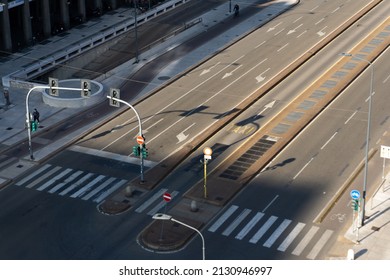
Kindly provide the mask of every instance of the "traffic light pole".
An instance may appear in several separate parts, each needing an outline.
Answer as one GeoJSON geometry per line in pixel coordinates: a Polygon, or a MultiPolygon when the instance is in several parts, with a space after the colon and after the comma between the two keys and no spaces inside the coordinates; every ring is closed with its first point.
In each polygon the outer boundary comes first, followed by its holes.
{"type": "Polygon", "coordinates": [[[29,97],[31,93],[35,90],[42,89],[51,89],[72,90],[81,90],[81,88],[74,88],[60,87],[40,86],[34,86],[36,87],[32,87],[28,92],[26,98],[26,120],[28,135],[29,148],[30,158],[32,160],[34,160],[32,145],[31,128],[31,118],[29,108],[29,97]]]}
{"type": "MultiPolygon", "coordinates": [[[[135,113],[136,116],[138,120],[139,127],[139,131],[138,135],[141,136],[143,136],[142,129],[142,125],[140,117],[138,113],[133,106],[129,103],[125,101],[114,97],[108,96],[107,97],[107,98],[124,104],[131,108],[135,113]]],[[[142,145],[144,144],[139,144],[140,152],[140,168],[141,182],[144,182],[144,159],[141,151],[142,151],[143,146],[142,145]]]]}

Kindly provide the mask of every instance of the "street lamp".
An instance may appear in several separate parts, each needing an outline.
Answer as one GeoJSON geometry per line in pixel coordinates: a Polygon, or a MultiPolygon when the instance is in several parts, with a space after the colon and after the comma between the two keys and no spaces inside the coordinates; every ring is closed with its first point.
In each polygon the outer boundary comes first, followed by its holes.
{"type": "Polygon", "coordinates": [[[203,161],[204,169],[204,198],[207,198],[207,164],[210,159],[211,161],[212,149],[208,147],[206,147],[203,149],[204,157],[203,161]]]}
{"type": "Polygon", "coordinates": [[[154,215],[153,216],[152,218],[156,220],[169,220],[180,224],[197,232],[200,236],[202,240],[202,259],[205,260],[205,243],[204,238],[200,231],[197,229],[189,225],[175,219],[171,216],[166,214],[158,213],[154,215]]]}
{"type": "Polygon", "coordinates": [[[144,183],[144,156],[141,151],[144,149],[144,142],[145,138],[143,136],[142,127],[142,123],[139,115],[135,108],[129,103],[119,98],[114,97],[114,92],[120,93],[118,89],[110,89],[110,96],[107,96],[108,99],[110,99],[110,105],[116,107],[116,103],[113,103],[113,101],[118,103],[117,104],[122,103],[126,105],[132,109],[137,117],[139,130],[137,138],[137,141],[139,145],[139,149],[140,153],[139,152],[140,160],[140,169],[141,183],[144,183]]]}
{"type": "Polygon", "coordinates": [[[363,61],[369,64],[369,65],[371,69],[371,79],[370,84],[369,99],[368,120],[366,137],[365,158],[364,178],[363,189],[361,211],[361,226],[364,226],[365,208],[366,190],[367,186],[368,168],[368,157],[369,149],[370,131],[371,115],[372,99],[373,89],[374,69],[373,64],[369,61],[358,56],[348,53],[341,53],[342,56],[353,57],[356,59],[363,61]]]}

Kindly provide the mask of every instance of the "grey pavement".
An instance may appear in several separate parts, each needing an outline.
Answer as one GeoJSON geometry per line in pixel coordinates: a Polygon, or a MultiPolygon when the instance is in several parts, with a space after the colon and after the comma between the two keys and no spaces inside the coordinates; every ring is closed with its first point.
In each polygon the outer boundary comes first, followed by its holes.
{"type": "Polygon", "coordinates": [[[331,251],[328,258],[332,260],[343,259],[348,259],[348,252],[350,249],[354,260],[390,260],[390,172],[381,181],[371,197],[366,201],[364,226],[360,227],[357,224],[359,219],[355,213],[355,221],[351,221],[350,226],[339,236],[339,240],[331,251]]]}
{"type": "MultiPolygon", "coordinates": [[[[366,215],[370,217],[359,231],[359,244],[355,244],[356,238],[356,233],[352,227],[347,229],[345,235],[340,237],[341,241],[335,253],[339,259],[346,259],[345,247],[354,249],[356,259],[390,259],[390,175],[388,175],[373,197],[366,204],[366,215]],[[343,248],[340,244],[344,244],[343,248]]],[[[217,37],[188,54],[178,61],[173,62],[165,67],[137,98],[145,95],[165,82],[161,77],[172,77],[205,59],[259,25],[259,18],[263,24],[279,14],[286,8],[286,2],[290,5],[296,4],[297,0],[277,1],[272,5],[262,10],[258,14],[238,23],[234,28],[217,37]]],[[[182,43],[201,32],[207,32],[208,28],[232,16],[228,11],[228,6],[226,3],[202,16],[202,22],[177,35],[147,51],[140,54],[141,59],[139,63],[134,66],[134,60],[128,62],[98,78],[105,88],[119,87],[121,82],[118,78],[133,73],[138,70],[149,61],[158,58],[158,54],[163,53],[182,43]],[[129,65],[133,66],[129,73],[129,65]]],[[[10,88],[10,105],[6,105],[6,100],[0,96],[0,147],[8,147],[21,141],[25,141],[27,137],[25,126],[26,102],[27,89],[10,88]]],[[[32,167],[36,165],[39,160],[54,152],[65,144],[70,142],[81,134],[86,128],[82,128],[63,139],[35,152],[36,162],[30,161],[28,157],[21,159],[6,159],[0,155],[0,188],[32,167]]],[[[51,42],[44,45],[39,44],[12,55],[12,59],[2,60],[0,64],[0,77],[10,74],[30,63],[40,59],[63,48],[64,44],[63,36],[53,36],[51,42]]],[[[134,10],[121,8],[118,13],[118,17],[110,15],[104,15],[99,23],[92,21],[85,24],[83,28],[74,28],[68,32],[66,44],[76,43],[86,36],[99,32],[102,28],[123,21],[123,17],[131,18],[134,10]]],[[[41,115],[41,125],[46,128],[51,126],[85,109],[86,108],[60,108],[52,107],[43,103],[41,95],[32,93],[29,103],[30,108],[39,108],[41,115]]],[[[245,6],[258,2],[255,0],[247,0],[238,2],[242,10],[245,6]]],[[[96,120],[88,126],[95,126],[100,120],[96,120]]],[[[0,84],[0,91],[3,92],[4,88],[0,84]]],[[[39,137],[36,137],[35,141],[39,141],[39,137]]],[[[329,259],[338,258],[333,256],[329,259]]]]}

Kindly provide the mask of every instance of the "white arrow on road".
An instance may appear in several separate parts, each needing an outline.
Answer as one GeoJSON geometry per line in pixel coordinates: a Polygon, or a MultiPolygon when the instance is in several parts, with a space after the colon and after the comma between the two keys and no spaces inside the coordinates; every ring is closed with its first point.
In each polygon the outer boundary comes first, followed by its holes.
{"type": "Polygon", "coordinates": [[[303,25],[304,24],[300,24],[300,25],[293,29],[288,31],[287,35],[289,35],[295,32],[296,32],[297,29],[303,25]]]}
{"type": "Polygon", "coordinates": [[[217,63],[209,68],[202,71],[200,75],[201,76],[205,74],[210,72],[213,68],[220,64],[220,62],[217,62],[217,63]]]}
{"type": "Polygon", "coordinates": [[[189,134],[185,135],[184,133],[194,125],[197,123],[194,123],[181,132],[176,136],[178,140],[177,144],[178,144],[186,140],[189,136],[189,134]]]}
{"type": "Polygon", "coordinates": [[[255,119],[259,116],[263,114],[267,109],[271,109],[274,105],[276,101],[276,100],[273,101],[265,105],[263,110],[253,117],[255,119]]]}
{"type": "Polygon", "coordinates": [[[328,26],[326,26],[318,32],[317,33],[320,37],[324,36],[326,33],[325,34],[324,29],[328,26]]]}
{"type": "Polygon", "coordinates": [[[265,78],[263,75],[268,71],[271,69],[269,68],[256,77],[257,83],[258,83],[262,82],[265,78]]]}
{"type": "Polygon", "coordinates": [[[225,74],[222,78],[222,79],[226,79],[225,78],[230,76],[233,75],[234,72],[239,69],[242,65],[239,65],[239,66],[230,72],[225,74]]]}
{"type": "Polygon", "coordinates": [[[275,30],[276,28],[277,27],[281,24],[283,23],[281,22],[279,23],[273,27],[270,28],[266,31],[269,32],[275,30]]]}

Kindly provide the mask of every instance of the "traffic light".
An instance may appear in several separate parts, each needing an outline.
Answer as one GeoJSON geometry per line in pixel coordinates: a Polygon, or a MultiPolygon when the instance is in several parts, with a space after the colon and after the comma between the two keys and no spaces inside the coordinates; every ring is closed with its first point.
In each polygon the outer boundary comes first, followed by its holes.
{"type": "Polygon", "coordinates": [[[88,80],[81,80],[81,96],[85,98],[89,97],[91,94],[91,88],[90,81],[88,80]]]}
{"type": "Polygon", "coordinates": [[[353,199],[351,203],[351,206],[354,211],[358,211],[359,207],[359,200],[357,199],[353,199]]]}
{"type": "Polygon", "coordinates": [[[143,158],[147,158],[148,156],[148,149],[145,147],[143,147],[142,150],[142,156],[143,158]]]}
{"type": "Polygon", "coordinates": [[[57,89],[58,87],[58,79],[49,77],[49,81],[50,91],[49,90],[50,95],[55,96],[59,96],[59,90],[57,89]]]}
{"type": "Polygon", "coordinates": [[[38,126],[37,125],[37,121],[30,121],[30,129],[33,133],[34,132],[37,130],[38,126]]]}
{"type": "Polygon", "coordinates": [[[133,153],[135,156],[139,156],[140,154],[140,147],[136,145],[137,146],[133,146],[133,153]]]}
{"type": "Polygon", "coordinates": [[[118,100],[113,100],[112,98],[120,99],[120,91],[119,89],[115,89],[111,88],[110,91],[110,106],[118,107],[120,106],[120,102],[116,101],[118,100]]]}

